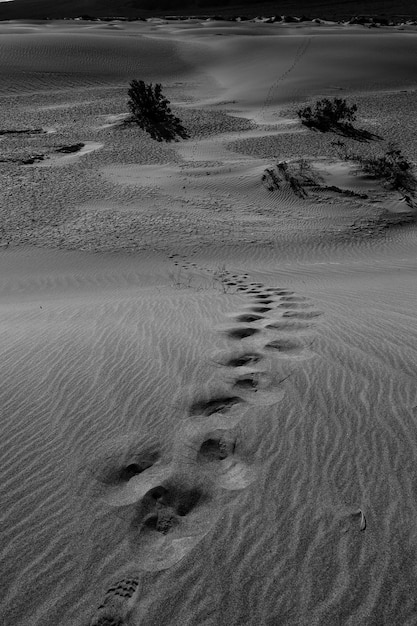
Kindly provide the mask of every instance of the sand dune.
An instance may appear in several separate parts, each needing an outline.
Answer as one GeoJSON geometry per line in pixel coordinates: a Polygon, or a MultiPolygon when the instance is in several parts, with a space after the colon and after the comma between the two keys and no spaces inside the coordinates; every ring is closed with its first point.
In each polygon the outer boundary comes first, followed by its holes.
{"type": "Polygon", "coordinates": [[[331,142],[342,137],[309,131],[298,122],[295,110],[311,97],[340,95],[358,103],[358,126],[382,137],[365,144],[344,137],[347,148],[378,155],[396,138],[411,161],[415,160],[415,31],[335,26],[153,22],[149,23],[3,23],[0,47],[2,176],[0,269],[1,413],[2,582],[1,624],[17,626],[132,624],[139,625],[371,625],[415,624],[415,601],[417,402],[416,254],[415,203],[343,161],[331,142]],[[191,137],[178,143],[160,145],[135,127],[123,125],[129,79],[161,81],[191,137]]]}

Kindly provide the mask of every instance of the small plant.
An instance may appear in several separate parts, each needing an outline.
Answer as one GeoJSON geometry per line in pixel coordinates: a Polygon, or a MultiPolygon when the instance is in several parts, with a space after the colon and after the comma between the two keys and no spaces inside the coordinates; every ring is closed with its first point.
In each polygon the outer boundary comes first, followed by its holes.
{"type": "Polygon", "coordinates": [[[288,183],[292,191],[298,196],[304,198],[308,195],[303,188],[302,184],[310,184],[313,182],[311,176],[308,174],[312,173],[306,161],[301,166],[301,162],[297,165],[300,165],[296,171],[294,165],[295,164],[284,161],[279,161],[274,167],[270,167],[265,169],[261,179],[263,183],[270,192],[280,189],[283,183],[288,183]]]}
{"type": "Polygon", "coordinates": [[[379,157],[359,157],[358,160],[364,172],[376,178],[384,180],[388,184],[389,188],[409,193],[413,196],[417,188],[417,180],[412,171],[412,163],[402,154],[401,150],[391,144],[385,154],[379,157]]]}
{"type": "Polygon", "coordinates": [[[324,132],[334,129],[343,128],[352,128],[352,123],[356,118],[357,105],[348,105],[346,101],[340,98],[334,98],[333,101],[326,98],[316,102],[315,107],[308,106],[297,111],[297,114],[303,124],[310,128],[315,128],[324,132]]]}
{"type": "Polygon", "coordinates": [[[189,137],[179,118],[173,115],[169,106],[170,102],[162,93],[162,88],[161,84],[147,84],[143,81],[132,80],[128,92],[129,97],[128,106],[132,114],[131,121],[135,122],[144,130],[150,134],[152,138],[158,141],[177,141],[179,136],[184,139],[189,137]]]}
{"type": "Polygon", "coordinates": [[[280,181],[276,173],[273,168],[266,168],[263,174],[261,179],[263,183],[269,191],[273,191],[280,188],[280,181]]]}
{"type": "Polygon", "coordinates": [[[290,187],[295,194],[301,198],[305,198],[307,195],[300,182],[296,176],[292,175],[287,162],[283,161],[277,164],[277,168],[285,180],[289,183],[290,187]]]}

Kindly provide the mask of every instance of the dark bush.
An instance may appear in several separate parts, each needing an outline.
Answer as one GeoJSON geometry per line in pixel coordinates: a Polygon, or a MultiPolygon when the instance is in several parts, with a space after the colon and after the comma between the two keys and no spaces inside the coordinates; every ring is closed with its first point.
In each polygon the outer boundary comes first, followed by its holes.
{"type": "Polygon", "coordinates": [[[402,154],[401,149],[393,144],[389,144],[388,149],[385,153],[380,156],[367,156],[348,150],[342,141],[332,142],[332,144],[336,149],[339,157],[345,161],[349,161],[357,163],[363,172],[374,178],[381,180],[391,189],[397,190],[414,197],[417,190],[417,179],[413,171],[413,164],[402,154]]]}
{"type": "Polygon", "coordinates": [[[324,132],[325,131],[336,129],[352,128],[352,123],[356,118],[357,105],[348,105],[346,101],[340,98],[334,98],[333,101],[326,98],[316,102],[314,109],[309,106],[297,111],[297,114],[303,124],[311,128],[315,128],[324,132]]]}
{"type": "Polygon", "coordinates": [[[390,188],[414,195],[417,189],[417,180],[412,171],[412,164],[402,153],[400,149],[391,145],[384,155],[377,157],[356,157],[364,172],[387,183],[390,188]]]}
{"type": "Polygon", "coordinates": [[[161,84],[147,84],[143,81],[132,80],[128,93],[129,97],[128,106],[132,114],[131,121],[135,122],[144,130],[150,134],[152,138],[158,141],[177,141],[179,137],[186,139],[188,135],[179,118],[173,115],[169,106],[169,101],[162,93],[162,89],[161,84]]]}

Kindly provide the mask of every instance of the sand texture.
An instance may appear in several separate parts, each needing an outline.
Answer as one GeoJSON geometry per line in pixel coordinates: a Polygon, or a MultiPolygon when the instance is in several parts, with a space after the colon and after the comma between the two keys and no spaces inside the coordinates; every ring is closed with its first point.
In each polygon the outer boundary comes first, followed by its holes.
{"type": "Polygon", "coordinates": [[[412,195],[388,187],[342,158],[337,142],[364,155],[378,155],[395,140],[413,165],[416,157],[417,27],[368,28],[323,23],[306,25],[154,20],[140,23],[12,22],[0,24],[0,188],[1,471],[0,623],[5,626],[176,626],[336,626],[410,626],[417,623],[417,387],[416,203],[412,195]],[[133,78],[160,83],[190,134],[187,140],[160,144],[136,127],[125,123],[128,82],[133,78]],[[358,104],[357,126],[373,137],[367,141],[309,130],[298,121],[296,109],[318,97],[343,97],[358,104]]]}

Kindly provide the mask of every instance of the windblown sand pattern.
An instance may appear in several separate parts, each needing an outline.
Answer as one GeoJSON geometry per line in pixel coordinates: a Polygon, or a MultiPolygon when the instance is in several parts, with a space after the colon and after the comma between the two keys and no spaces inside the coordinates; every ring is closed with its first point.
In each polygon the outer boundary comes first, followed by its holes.
{"type": "MultiPolygon", "coordinates": [[[[416,619],[417,420],[416,225],[388,226],[388,217],[415,217],[415,201],[351,170],[330,145],[341,136],[309,131],[298,123],[295,110],[315,97],[340,95],[358,103],[358,125],[384,138],[361,145],[366,154],[377,154],[395,138],[413,162],[416,153],[415,118],[417,36],[415,26],[372,28],[324,23],[274,24],[161,20],[145,22],[77,22],[3,23],[0,40],[2,197],[0,201],[1,481],[2,522],[0,623],[8,626],[111,625],[375,625],[414,624],[416,619]],[[191,135],[187,141],[160,145],[134,126],[125,126],[127,82],[133,78],[160,83],[191,135]],[[261,177],[284,159],[295,168],[302,154],[318,179],[299,195],[281,178],[271,191],[261,177]]],[[[348,149],[359,149],[353,138],[343,138],[348,149]]]]}

